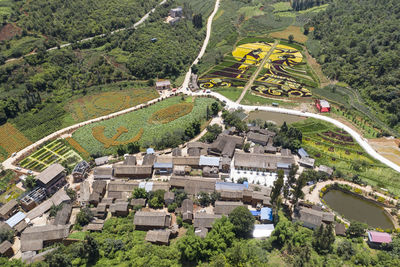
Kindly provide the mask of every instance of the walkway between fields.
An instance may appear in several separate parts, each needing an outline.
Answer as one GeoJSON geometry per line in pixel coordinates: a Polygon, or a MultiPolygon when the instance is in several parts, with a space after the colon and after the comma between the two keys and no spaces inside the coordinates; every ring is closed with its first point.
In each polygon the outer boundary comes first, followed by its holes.
{"type": "Polygon", "coordinates": [[[240,103],[245,95],[247,91],[253,84],[255,80],[258,76],[260,72],[263,68],[265,66],[266,62],[272,54],[279,42],[280,41],[276,40],[275,41],[273,45],[268,52],[261,62],[257,69],[253,74],[245,86],[240,96],[236,101],[236,103],[240,103]]]}
{"type": "MultiPolygon", "coordinates": [[[[132,26],[131,27],[123,28],[118,29],[111,32],[108,34],[112,35],[119,32],[131,29],[135,29],[148,19],[149,15],[154,12],[157,7],[162,5],[168,1],[166,0],[162,0],[159,4],[147,13],[138,21],[132,26]]],[[[96,36],[85,38],[81,40],[77,41],[77,43],[81,43],[89,41],[99,37],[104,37],[107,35],[105,34],[101,34],[96,36]]],[[[26,56],[36,54],[36,52],[30,52],[28,54],[18,58],[13,58],[6,60],[6,63],[13,61],[19,60],[25,57],[26,56]]],[[[72,43],[67,43],[62,45],[58,46],[62,48],[68,47],[72,45],[72,43]]],[[[59,49],[57,45],[57,47],[53,47],[46,50],[51,51],[59,49]]]]}

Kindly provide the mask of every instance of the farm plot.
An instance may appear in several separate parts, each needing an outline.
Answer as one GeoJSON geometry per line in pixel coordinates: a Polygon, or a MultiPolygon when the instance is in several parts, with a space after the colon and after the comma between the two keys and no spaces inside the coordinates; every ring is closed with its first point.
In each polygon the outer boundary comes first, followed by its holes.
{"type": "Polygon", "coordinates": [[[369,156],[348,133],[341,130],[327,123],[312,119],[308,119],[291,125],[302,131],[303,135],[303,141],[302,145],[311,157],[315,158],[317,166],[322,165],[327,165],[335,168],[344,175],[351,178],[356,174],[362,179],[373,185],[378,185],[400,193],[400,175],[391,169],[381,164],[369,156]]]}
{"type": "MultiPolygon", "coordinates": [[[[315,87],[317,83],[311,75],[305,59],[300,50],[302,48],[295,45],[283,44],[278,44],[266,62],[251,88],[253,93],[263,96],[276,97],[311,97],[311,88],[315,87]]],[[[240,41],[232,53],[224,58],[223,62],[216,66],[200,77],[199,81],[200,87],[204,89],[224,87],[243,87],[268,53],[273,44],[271,40],[263,41],[258,38],[247,38],[243,41],[240,41]]]]}
{"type": "Polygon", "coordinates": [[[183,130],[190,123],[197,119],[200,120],[205,117],[207,106],[209,106],[216,100],[209,98],[196,98],[193,103],[189,103],[179,97],[172,97],[145,108],[126,114],[107,120],[82,127],[73,133],[73,139],[77,141],[83,148],[91,154],[112,154],[115,150],[116,146],[126,144],[132,142],[137,141],[143,146],[162,136],[167,132],[173,133],[176,130],[183,130]]]}
{"type": "Polygon", "coordinates": [[[18,130],[11,124],[9,123],[3,124],[5,125],[0,126],[0,161],[2,161],[9,157],[13,152],[16,152],[22,149],[31,144],[31,142],[18,130]]]}
{"type": "Polygon", "coordinates": [[[88,120],[97,117],[106,115],[144,103],[156,98],[159,96],[156,90],[152,88],[136,89],[137,88],[124,91],[104,92],[92,95],[82,97],[71,102],[67,106],[67,110],[71,113],[73,118],[76,122],[88,120]]]}
{"type": "Polygon", "coordinates": [[[52,164],[56,163],[65,164],[71,167],[83,159],[79,154],[64,143],[60,138],[46,145],[31,155],[20,162],[20,166],[24,168],[39,171],[43,170],[52,164]]]}

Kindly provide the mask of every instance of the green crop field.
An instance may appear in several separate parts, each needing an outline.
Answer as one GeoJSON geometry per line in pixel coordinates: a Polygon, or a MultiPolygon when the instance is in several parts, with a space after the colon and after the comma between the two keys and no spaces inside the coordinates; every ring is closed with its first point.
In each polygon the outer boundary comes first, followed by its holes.
{"type": "Polygon", "coordinates": [[[396,172],[370,157],[349,134],[330,124],[313,119],[308,119],[301,122],[297,122],[291,125],[302,131],[303,135],[303,146],[308,153],[316,160],[316,166],[325,165],[333,167],[349,178],[358,175],[363,180],[374,186],[384,187],[396,194],[400,194],[400,175],[396,172]]]}
{"type": "Polygon", "coordinates": [[[216,100],[209,98],[195,98],[194,105],[192,110],[189,114],[176,118],[169,122],[165,123],[155,123],[149,120],[153,114],[164,108],[168,112],[172,112],[174,108],[167,108],[176,106],[181,103],[187,103],[186,101],[182,101],[180,97],[172,97],[148,107],[104,121],[95,123],[82,127],[73,133],[73,138],[87,151],[91,154],[109,154],[115,151],[115,144],[121,144],[133,139],[139,142],[142,146],[153,141],[156,138],[160,137],[167,132],[172,132],[177,129],[184,130],[187,125],[195,120],[205,117],[206,111],[206,107],[211,105],[216,100]],[[110,146],[104,144],[112,144],[110,146]]]}
{"type": "Polygon", "coordinates": [[[75,151],[64,143],[60,138],[46,145],[20,162],[20,166],[25,168],[34,170],[38,171],[42,171],[52,164],[57,163],[66,164],[70,167],[72,167],[77,163],[82,160],[82,157],[75,151]]]}

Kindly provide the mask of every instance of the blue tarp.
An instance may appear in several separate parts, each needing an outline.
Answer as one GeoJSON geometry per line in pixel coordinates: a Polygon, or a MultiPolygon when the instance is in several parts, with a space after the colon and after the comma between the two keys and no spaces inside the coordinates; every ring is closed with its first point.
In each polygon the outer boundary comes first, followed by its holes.
{"type": "Polygon", "coordinates": [[[249,211],[251,212],[253,216],[259,216],[261,212],[256,210],[257,211],[249,211]]]}
{"type": "Polygon", "coordinates": [[[262,220],[273,221],[272,209],[267,207],[263,207],[262,209],[261,207],[261,211],[260,218],[262,220]]]}
{"type": "Polygon", "coordinates": [[[154,154],[155,152],[153,148],[148,148],[146,151],[147,154],[154,154]]]}
{"type": "Polygon", "coordinates": [[[154,168],[160,169],[164,168],[168,168],[172,169],[173,168],[173,164],[171,163],[156,163],[158,162],[154,163],[154,168]]]}
{"type": "Polygon", "coordinates": [[[12,228],[20,222],[25,219],[26,215],[26,214],[20,211],[6,221],[7,224],[12,228]]]}

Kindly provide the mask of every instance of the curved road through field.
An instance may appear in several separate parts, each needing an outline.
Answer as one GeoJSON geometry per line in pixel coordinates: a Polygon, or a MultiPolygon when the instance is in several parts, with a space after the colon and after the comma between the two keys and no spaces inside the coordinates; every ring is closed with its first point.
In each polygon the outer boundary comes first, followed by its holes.
{"type": "MultiPolygon", "coordinates": [[[[188,88],[191,72],[190,68],[185,77],[185,79],[179,91],[191,95],[199,96],[210,95],[226,103],[226,109],[236,109],[241,108],[246,111],[252,111],[259,110],[294,115],[319,119],[333,124],[349,133],[370,156],[398,172],[400,172],[400,166],[383,157],[374,150],[363,137],[346,125],[332,118],[317,114],[282,108],[261,106],[249,106],[236,103],[218,93],[214,92],[209,94],[201,92],[195,93],[190,92],[188,88]]],[[[124,110],[105,116],[80,123],[60,130],[42,139],[17,153],[17,157],[21,157],[22,155],[35,148],[46,141],[61,135],[72,131],[82,126],[98,121],[110,118],[133,111],[140,107],[145,106],[142,103],[141,105],[124,110]]],[[[219,8],[220,0],[216,0],[214,11],[213,11],[208,20],[207,27],[207,33],[202,47],[198,56],[192,65],[197,64],[199,60],[204,54],[208,44],[211,34],[212,21],[219,8]]],[[[3,162],[4,169],[15,169],[13,162],[16,158],[10,158],[3,162]]],[[[149,102],[155,102],[159,100],[156,99],[149,102]]]]}

